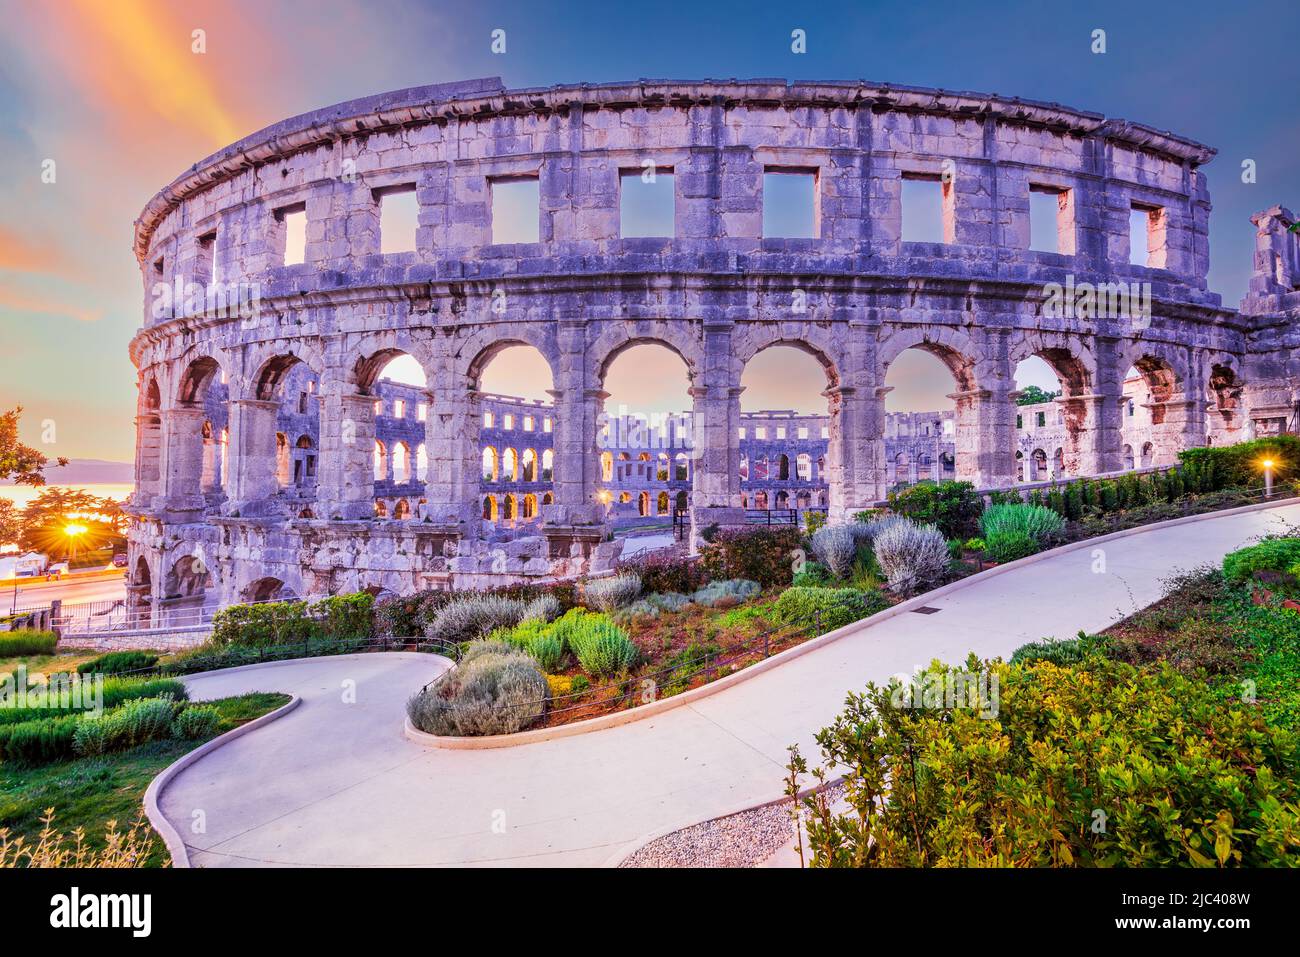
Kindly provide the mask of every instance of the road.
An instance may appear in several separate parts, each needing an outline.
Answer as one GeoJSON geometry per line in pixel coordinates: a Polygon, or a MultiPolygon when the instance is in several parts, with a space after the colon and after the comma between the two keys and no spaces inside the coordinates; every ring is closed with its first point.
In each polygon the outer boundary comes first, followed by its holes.
{"type": "MultiPolygon", "coordinates": [[[[66,579],[56,582],[35,581],[18,585],[16,606],[20,608],[47,605],[53,600],[62,600],[65,604],[106,601],[125,598],[125,577],[119,574],[111,577],[90,579],[86,582],[66,579]]],[[[15,606],[15,590],[12,583],[6,588],[0,586],[0,609],[7,611],[15,606]]]]}
{"type": "Polygon", "coordinates": [[[1025,641],[1100,629],[1161,597],[1163,581],[1176,571],[1213,561],[1259,535],[1300,521],[1300,504],[1287,505],[1142,532],[1097,546],[1057,553],[1004,574],[982,577],[925,604],[938,611],[865,622],[853,633],[691,704],[618,727],[513,748],[458,751],[425,748],[402,737],[403,702],[444,666],[433,656],[379,655],[315,659],[186,678],[195,698],[256,690],[284,690],[303,696],[302,707],[200,759],[178,775],[162,795],[162,810],[194,847],[193,860],[201,866],[296,865],[598,865],[649,834],[686,825],[779,797],[788,744],[798,743],[811,760],[818,754],[813,735],[839,712],[846,692],[938,660],[956,662],[972,651],[983,657],[1006,656],[1025,641]],[[207,830],[194,835],[190,823],[201,818],[207,830]]]}

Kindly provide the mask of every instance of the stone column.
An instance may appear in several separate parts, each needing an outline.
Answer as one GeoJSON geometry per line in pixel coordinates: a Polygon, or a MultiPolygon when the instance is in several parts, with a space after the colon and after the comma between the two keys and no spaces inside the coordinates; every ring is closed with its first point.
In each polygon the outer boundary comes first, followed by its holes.
{"type": "Polygon", "coordinates": [[[543,523],[559,527],[577,525],[604,524],[604,505],[596,498],[601,482],[600,455],[604,448],[600,431],[606,393],[594,386],[594,376],[589,376],[585,355],[586,325],[583,319],[570,318],[558,320],[558,340],[559,350],[554,389],[548,393],[554,401],[553,451],[554,457],[553,485],[555,496],[555,504],[541,508],[543,523]]]}
{"type": "Polygon", "coordinates": [[[320,505],[319,518],[330,520],[361,520],[374,518],[374,498],[373,461],[375,434],[374,413],[374,397],[341,391],[346,386],[338,386],[322,394],[319,401],[321,406],[320,455],[317,486],[317,498],[320,505]]]}
{"type": "Polygon", "coordinates": [[[201,511],[205,503],[202,484],[204,445],[201,431],[207,415],[201,406],[186,404],[166,411],[162,417],[162,425],[164,449],[163,470],[167,510],[173,512],[201,511]]]}
{"type": "Polygon", "coordinates": [[[739,439],[742,388],[734,377],[730,322],[710,321],[704,325],[704,364],[690,390],[693,401],[693,429],[691,455],[694,468],[691,499],[692,550],[697,547],[703,530],[713,525],[722,526],[744,525],[744,511],[740,504],[739,439]]]}
{"type": "Polygon", "coordinates": [[[227,513],[246,516],[267,514],[270,510],[270,501],[278,492],[276,450],[277,414],[280,403],[274,400],[238,399],[228,402],[230,442],[226,481],[227,513]]]}
{"type": "Polygon", "coordinates": [[[829,401],[829,439],[826,453],[829,488],[828,517],[831,522],[849,522],[854,513],[885,497],[887,491],[884,455],[884,397],[889,388],[876,388],[866,392],[850,386],[839,386],[824,392],[829,401]]]}
{"type": "Polygon", "coordinates": [[[1122,428],[1124,401],[1122,394],[1090,394],[1062,397],[1055,400],[1061,404],[1068,437],[1063,451],[1065,471],[1070,475],[1089,476],[1122,470],[1122,428]]]}
{"type": "Polygon", "coordinates": [[[481,510],[479,498],[481,465],[480,439],[482,423],[481,394],[455,379],[450,370],[433,389],[426,423],[427,479],[423,517],[434,524],[460,526],[466,531],[477,529],[481,510]]]}
{"type": "Polygon", "coordinates": [[[1189,398],[1187,390],[1164,401],[1151,401],[1147,405],[1151,415],[1151,432],[1154,449],[1151,464],[1160,466],[1177,464],[1179,451],[1205,444],[1206,401],[1189,398]]]}
{"type": "Polygon", "coordinates": [[[956,470],[958,479],[971,482],[978,488],[1006,488],[1016,483],[1016,469],[1014,455],[1016,447],[1014,422],[1015,408],[1011,395],[1013,391],[1008,381],[1004,380],[995,388],[983,388],[957,392],[950,395],[956,406],[956,470]]]}

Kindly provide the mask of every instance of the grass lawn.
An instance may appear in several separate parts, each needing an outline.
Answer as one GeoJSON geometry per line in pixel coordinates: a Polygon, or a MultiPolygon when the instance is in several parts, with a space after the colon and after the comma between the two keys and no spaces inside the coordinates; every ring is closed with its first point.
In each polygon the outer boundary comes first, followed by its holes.
{"type": "Polygon", "coordinates": [[[88,650],[87,651],[50,655],[34,655],[0,658],[0,677],[10,674],[20,665],[25,665],[28,675],[45,674],[75,671],[78,665],[97,657],[102,653],[88,650]]]}
{"type": "MultiPolygon", "coordinates": [[[[123,831],[142,816],[142,796],[153,778],[174,761],[203,742],[170,739],[144,745],[128,751],[61,762],[32,769],[0,765],[0,828],[9,829],[11,839],[21,836],[34,845],[42,828],[41,818],[49,807],[54,809],[53,828],[66,834],[78,827],[84,828],[88,845],[102,848],[107,822],[114,819],[123,831]]],[[[290,696],[274,693],[255,693],[208,702],[220,712],[219,735],[287,703],[290,696]]],[[[171,862],[162,839],[145,823],[152,840],[147,866],[164,866],[171,862]]]]}

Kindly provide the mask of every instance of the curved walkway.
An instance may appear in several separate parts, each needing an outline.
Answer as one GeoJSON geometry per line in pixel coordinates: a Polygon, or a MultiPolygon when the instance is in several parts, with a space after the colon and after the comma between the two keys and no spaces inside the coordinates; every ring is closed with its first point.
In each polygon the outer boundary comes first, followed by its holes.
{"type": "Polygon", "coordinates": [[[1161,580],[1176,570],[1215,560],[1254,537],[1300,521],[1300,505],[1294,504],[1148,531],[1103,544],[1107,571],[1095,574],[1093,548],[1066,552],[935,599],[933,615],[905,614],[880,622],[699,702],[616,728],[506,750],[430,751],[402,737],[405,698],[446,666],[444,659],[410,654],[365,655],[305,660],[186,678],[196,699],[256,690],[291,692],[304,699],[298,710],[203,757],[178,775],[161,796],[161,810],[185,836],[195,866],[305,865],[596,865],[648,834],[680,827],[780,796],[787,745],[798,743],[810,759],[818,754],[812,735],[836,714],[847,691],[939,659],[958,661],[972,651],[984,657],[1007,655],[1025,641],[1099,629],[1161,597],[1161,580]],[[201,809],[207,832],[193,835],[190,824],[201,809]],[[354,687],[355,704],[344,697],[354,687]]]}

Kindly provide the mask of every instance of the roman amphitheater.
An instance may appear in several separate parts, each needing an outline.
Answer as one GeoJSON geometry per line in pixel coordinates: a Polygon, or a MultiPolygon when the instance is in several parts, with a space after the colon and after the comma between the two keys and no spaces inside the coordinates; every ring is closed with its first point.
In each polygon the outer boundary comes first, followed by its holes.
{"type": "Polygon", "coordinates": [[[1206,289],[1210,200],[1203,169],[1215,150],[1174,134],[1045,102],[857,82],[649,81],[512,90],[488,79],[409,89],[340,104],[273,125],[195,164],[151,199],[134,226],[146,308],[130,353],[139,373],[136,478],[130,534],[130,600],[146,614],[283,595],[452,587],[603,571],[619,556],[618,521],[684,509],[694,530],[745,523],[752,509],[826,507],[834,520],[879,501],[896,482],[955,475],[984,489],[1175,462],[1179,450],[1295,429],[1300,258],[1292,213],[1278,206],[1255,215],[1257,242],[1250,292],[1237,310],[1206,289]],[[607,372],[622,351],[642,342],[667,346],[685,363],[693,407],[660,429],[624,431],[603,414],[607,372]],[[796,346],[825,369],[825,417],[741,413],[741,378],[752,357],[773,346],[796,346]],[[885,414],[886,372],[910,348],[935,355],[953,376],[953,409],[900,419],[885,414]],[[551,369],[550,402],[530,404],[484,392],[481,376],[502,349],[532,346],[551,369]],[[646,175],[672,185],[665,235],[627,235],[620,195],[646,175]],[[1035,355],[1057,373],[1063,394],[1042,406],[1018,406],[1015,367],[1035,355]],[[384,232],[389,205],[413,202],[418,218],[411,248],[394,252],[384,232]],[[782,228],[764,198],[779,186],[806,197],[805,228],[782,228]],[[520,241],[493,214],[507,192],[536,205],[520,241]],[[428,386],[400,393],[380,373],[402,354],[420,365],[428,386]],[[930,241],[914,240],[907,196],[925,196],[939,219],[930,241]],[[1046,198],[1056,225],[1046,251],[1032,234],[1031,207],[1046,198]]]}

